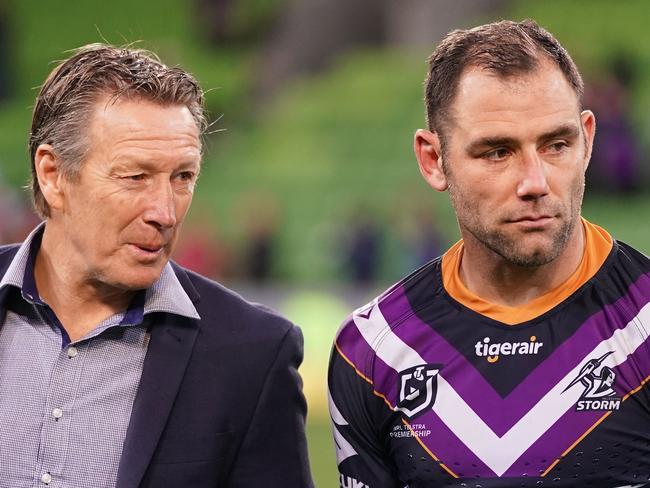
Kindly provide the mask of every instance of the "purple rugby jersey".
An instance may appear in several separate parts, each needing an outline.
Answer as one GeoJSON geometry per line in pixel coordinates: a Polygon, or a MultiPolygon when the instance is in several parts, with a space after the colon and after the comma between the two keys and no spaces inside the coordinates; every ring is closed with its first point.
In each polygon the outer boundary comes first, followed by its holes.
{"type": "Polygon", "coordinates": [[[341,488],[498,487],[650,487],[650,396],[645,383],[650,376],[650,259],[626,245],[615,241],[611,251],[596,274],[560,303],[536,317],[514,327],[477,313],[454,299],[443,287],[441,259],[432,261],[350,316],[337,335],[329,370],[329,397],[341,488]]]}

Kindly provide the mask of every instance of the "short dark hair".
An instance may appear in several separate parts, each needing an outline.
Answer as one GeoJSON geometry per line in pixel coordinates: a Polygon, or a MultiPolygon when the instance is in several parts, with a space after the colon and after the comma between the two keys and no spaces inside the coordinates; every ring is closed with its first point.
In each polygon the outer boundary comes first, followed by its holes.
{"type": "Polygon", "coordinates": [[[204,96],[202,90],[193,76],[178,67],[166,67],[156,55],[146,50],[118,47],[105,44],[90,44],[73,51],[72,55],[53,69],[42,86],[36,99],[29,142],[32,175],[31,186],[34,207],[41,217],[50,217],[50,209],[40,189],[35,169],[35,154],[40,144],[51,144],[55,153],[60,160],[62,174],[72,179],[77,177],[89,147],[86,133],[90,116],[96,102],[102,97],[145,99],[163,105],[184,104],[192,114],[200,134],[204,134],[207,124],[204,109],[204,96]]]}
{"type": "Polygon", "coordinates": [[[430,130],[438,133],[444,143],[443,132],[450,117],[449,109],[456,93],[460,78],[467,68],[474,67],[488,71],[505,78],[534,71],[543,59],[549,60],[559,68],[575,91],[581,106],[584,88],[582,79],[575,64],[569,54],[560,44],[555,37],[532,20],[527,19],[521,22],[503,21],[483,25],[467,30],[454,30],[445,37],[428,59],[429,69],[425,82],[425,99],[427,123],[430,130]]]}

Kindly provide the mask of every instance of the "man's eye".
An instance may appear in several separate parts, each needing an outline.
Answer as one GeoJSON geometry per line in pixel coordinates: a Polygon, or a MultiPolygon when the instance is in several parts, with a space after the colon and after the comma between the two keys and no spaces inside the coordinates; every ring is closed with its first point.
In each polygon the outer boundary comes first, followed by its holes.
{"type": "Polygon", "coordinates": [[[546,152],[553,153],[560,153],[564,151],[568,146],[567,142],[562,141],[558,141],[548,145],[546,148],[546,152]]]}
{"type": "Polygon", "coordinates": [[[195,173],[190,171],[186,171],[178,173],[177,178],[180,181],[187,182],[191,182],[195,180],[195,173]]]}
{"type": "Polygon", "coordinates": [[[498,148],[484,154],[482,157],[491,161],[501,161],[506,159],[510,154],[509,150],[505,148],[498,148]]]}
{"type": "Polygon", "coordinates": [[[134,175],[129,175],[124,178],[127,179],[131,181],[142,181],[145,179],[145,175],[143,174],[132,174],[134,175]]]}

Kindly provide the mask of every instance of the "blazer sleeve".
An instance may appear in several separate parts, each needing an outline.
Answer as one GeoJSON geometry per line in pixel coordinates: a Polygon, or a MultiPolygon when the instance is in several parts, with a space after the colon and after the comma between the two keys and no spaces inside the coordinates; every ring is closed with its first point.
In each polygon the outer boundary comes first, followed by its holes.
{"type": "Polygon", "coordinates": [[[228,488],[313,488],[309,465],[305,433],[306,401],[302,392],[302,381],[298,373],[298,368],[303,358],[303,340],[300,328],[293,326],[284,336],[275,359],[268,373],[250,424],[232,470],[228,488]]]}

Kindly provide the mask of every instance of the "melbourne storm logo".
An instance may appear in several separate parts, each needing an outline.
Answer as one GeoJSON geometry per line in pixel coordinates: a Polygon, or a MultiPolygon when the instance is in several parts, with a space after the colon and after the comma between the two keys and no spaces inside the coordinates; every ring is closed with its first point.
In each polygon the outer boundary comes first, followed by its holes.
{"type": "Polygon", "coordinates": [[[616,410],[620,409],[621,399],[612,388],[616,378],[615,372],[607,366],[602,366],[603,361],[615,351],[610,351],[596,359],[591,359],[582,367],[579,373],[563,391],[563,393],[578,383],[582,384],[585,389],[576,405],[576,411],[595,411],[616,410]]]}
{"type": "Polygon", "coordinates": [[[437,390],[437,376],[442,365],[438,364],[428,364],[414,367],[401,371],[399,377],[399,403],[394,409],[405,414],[408,418],[412,418],[431,408],[435,401],[437,390]]]}

